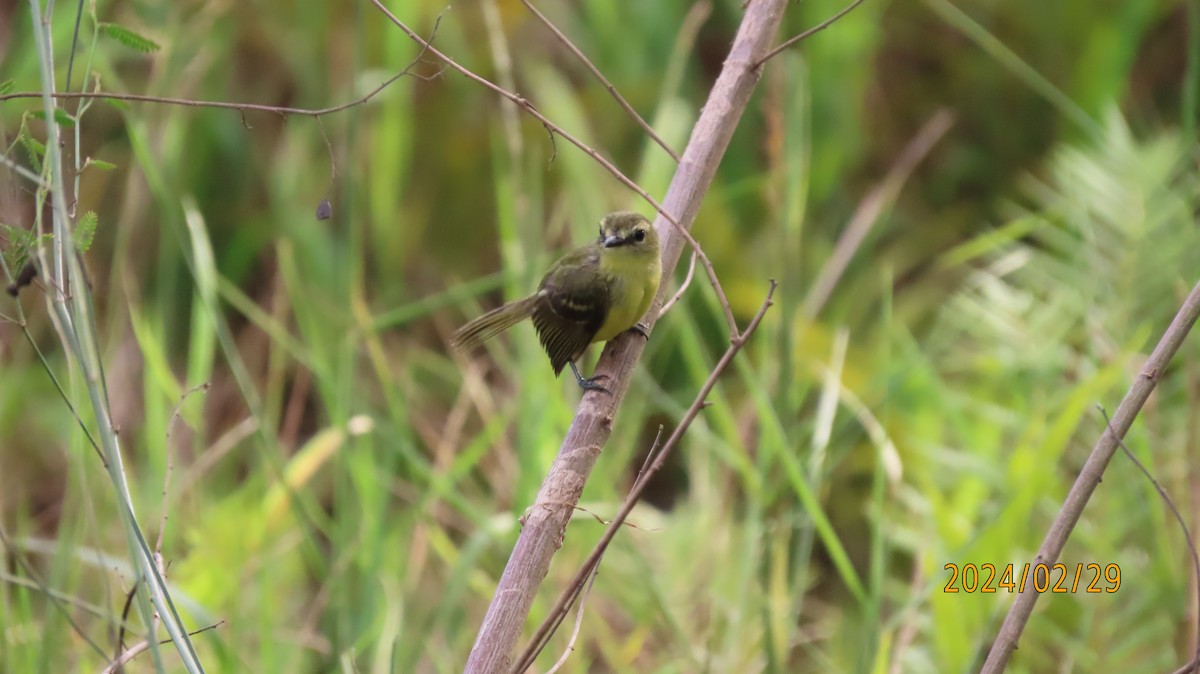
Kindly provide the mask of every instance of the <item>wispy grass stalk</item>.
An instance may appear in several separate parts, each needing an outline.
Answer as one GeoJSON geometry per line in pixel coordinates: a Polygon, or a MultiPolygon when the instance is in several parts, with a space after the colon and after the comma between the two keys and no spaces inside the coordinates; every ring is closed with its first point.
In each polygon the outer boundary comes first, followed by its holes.
{"type": "MultiPolygon", "coordinates": [[[[38,0],[30,0],[31,19],[38,56],[47,138],[44,171],[49,172],[49,193],[43,188],[38,191],[37,225],[39,233],[46,231],[43,218],[45,199],[50,198],[53,238],[48,251],[46,242],[39,243],[38,258],[49,290],[47,301],[66,351],[75,366],[80,369],[96,421],[98,439],[105,458],[130,552],[138,571],[140,585],[146,592],[138,592],[137,605],[143,624],[149,626],[161,620],[187,671],[196,674],[204,671],[138,522],[125,474],[118,436],[111,419],[89,290],[76,253],[66,201],[59,128],[55,117],[53,53],[48,6],[44,15],[38,0]]],[[[151,654],[158,671],[166,671],[153,634],[147,634],[151,654]]]]}

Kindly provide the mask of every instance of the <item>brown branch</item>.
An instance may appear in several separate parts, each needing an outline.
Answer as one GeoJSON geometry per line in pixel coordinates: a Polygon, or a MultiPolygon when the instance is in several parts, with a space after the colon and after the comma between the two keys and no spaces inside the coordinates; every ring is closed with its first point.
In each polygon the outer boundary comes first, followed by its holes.
{"type": "Polygon", "coordinates": [[[603,85],[610,94],[618,103],[653,140],[678,163],[680,159],[679,155],[655,132],[649,123],[645,121],[579,48],[541,12],[528,0],[522,0],[523,4],[551,31],[564,46],[576,56],[603,85]]]}
{"type": "MultiPolygon", "coordinates": [[[[546,674],[552,674],[560,669],[574,649],[581,628],[587,596],[594,585],[598,572],[598,561],[593,567],[585,586],[576,594],[572,594],[572,603],[577,595],[579,599],[579,605],[574,626],[566,648],[557,662],[546,674]]],[[[658,451],[664,426],[660,425],[643,465],[633,483],[634,487],[640,482],[646,474],[646,470],[658,451]]],[[[560,625],[565,615],[565,611],[558,614],[559,619],[554,621],[550,631],[551,635],[560,625]]],[[[605,525],[609,523],[593,513],[588,512],[600,522],[605,525]]],[[[543,647],[548,637],[542,643],[543,647]]],[[[521,661],[526,660],[522,656],[521,661]]]]}
{"type": "MultiPolygon", "coordinates": [[[[544,648],[553,634],[561,625],[566,616],[566,609],[549,615],[538,629],[539,638],[532,642],[517,660],[518,664],[513,668],[519,671],[522,667],[521,663],[531,663],[544,648]]],[[[660,423],[654,440],[631,487],[631,491],[646,477],[647,470],[659,450],[663,427],[660,423]]],[[[592,568],[587,588],[581,589],[572,585],[569,602],[574,602],[577,597],[581,597],[575,630],[577,632],[583,616],[583,607],[586,594],[598,573],[599,558],[592,568]]],[[[606,526],[613,520],[606,521],[593,513],[588,512],[602,524],[606,526]]],[[[576,635],[573,634],[568,644],[568,652],[572,650],[576,635]]],[[[627,523],[632,529],[637,527],[627,523]]],[[[577,506],[576,510],[583,510],[577,506]]]]}
{"type": "Polygon", "coordinates": [[[765,63],[775,56],[792,46],[817,33],[827,28],[842,18],[861,4],[865,0],[855,0],[852,3],[827,20],[787,40],[769,52],[758,61],[755,65],[757,67],[765,63]]]}
{"type": "Polygon", "coordinates": [[[720,376],[757,328],[771,305],[777,282],[771,279],[769,289],[761,307],[740,337],[733,339],[726,351],[717,363],[677,426],[649,465],[644,469],[620,508],[591,552],[536,632],[530,644],[517,660],[510,674],[519,674],[531,666],[538,653],[568,610],[570,605],[588,581],[588,577],[594,572],[609,545],[636,504],[653,476],[661,469],[669,455],[699,413],[706,405],[706,401],[720,376]]]}
{"type": "MultiPolygon", "coordinates": [[[[1029,568],[1028,582],[1039,564],[1051,565],[1056,561],[1092,494],[1100,482],[1105,469],[1120,443],[1194,324],[1200,316],[1200,282],[1189,294],[1121,402],[1110,424],[1096,443],[1051,526],[1029,568]]],[[[1039,596],[1030,582],[1025,592],[1020,593],[1007,614],[989,654],[980,674],[1000,674],[1005,669],[1039,596]]]]}
{"type": "MultiPolygon", "coordinates": [[[[428,52],[462,75],[512,102],[541,123],[550,134],[559,136],[591,157],[624,185],[635,192],[654,208],[673,228],[683,242],[677,242],[680,247],[685,242],[695,250],[704,268],[725,315],[727,325],[732,336],[738,335],[737,323],[726,295],[711,262],[689,230],[696,211],[683,214],[674,213],[656,200],[634,181],[626,176],[610,161],[594,149],[557,125],[546,117],[527,99],[503,88],[463,66],[428,43],[399,19],[378,0],[370,0],[374,5],[411,39],[422,45],[428,52]]],[[[718,109],[712,117],[724,116],[732,111],[731,101],[715,100],[710,98],[710,104],[717,105],[718,109]]],[[[689,169],[689,173],[703,171],[702,167],[689,169]]],[[[745,103],[735,111],[739,118],[745,103]]],[[[748,62],[744,69],[753,70],[748,62]]],[[[753,76],[755,83],[759,74],[755,72],[753,76]]],[[[695,205],[698,210],[699,201],[698,197],[695,205]]]]}
{"type": "MultiPolygon", "coordinates": [[[[607,343],[596,370],[608,376],[609,394],[590,392],[584,394],[571,426],[530,511],[502,575],[465,667],[468,674],[492,674],[509,670],[511,652],[518,639],[539,586],[547,574],[552,557],[562,541],[573,508],[555,504],[577,503],[586,481],[611,430],[614,417],[629,386],[631,374],[645,346],[645,339],[627,334],[607,343]]],[[[670,278],[689,239],[685,229],[691,225],[762,71],[754,67],[777,31],[786,0],[758,0],[749,6],[722,70],[695,125],[664,201],[664,210],[679,217],[679,227],[657,226],[661,232],[664,275],[670,278]]],[[[669,289],[664,283],[645,319],[651,328],[669,289]]],[[[730,327],[734,342],[744,340],[735,323],[730,327]]]]}
{"type": "MultiPolygon", "coordinates": [[[[431,79],[439,75],[441,71],[429,76],[418,75],[410,72],[423,58],[436,34],[442,15],[438,14],[429,41],[419,42],[424,46],[414,59],[402,70],[362,97],[336,106],[315,109],[247,103],[201,100],[126,93],[92,92],[48,92],[49,96],[59,100],[83,99],[88,100],[116,100],[130,102],[144,102],[187,107],[229,109],[244,113],[248,111],[269,112],[277,114],[318,117],[339,112],[364,104],[402,77],[409,75],[423,79],[431,79]]],[[[0,95],[0,102],[16,99],[41,98],[46,93],[40,92],[16,92],[0,95]]]]}

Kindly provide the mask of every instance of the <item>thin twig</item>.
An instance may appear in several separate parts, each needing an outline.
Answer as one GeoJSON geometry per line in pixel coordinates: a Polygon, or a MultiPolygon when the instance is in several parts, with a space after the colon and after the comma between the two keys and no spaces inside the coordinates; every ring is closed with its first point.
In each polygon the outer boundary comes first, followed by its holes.
{"type": "Polygon", "coordinates": [[[651,138],[658,145],[678,164],[680,157],[654,130],[649,123],[645,121],[600,71],[574,43],[528,0],[522,0],[523,4],[552,32],[565,47],[575,55],[602,84],[610,94],[618,103],[651,138]]]}
{"type": "MultiPolygon", "coordinates": [[[[69,90],[71,87],[75,58],[78,47],[80,30],[83,10],[85,4],[85,0],[77,0],[76,12],[72,34],[71,47],[69,53],[66,78],[65,83],[65,89],[69,90]]],[[[86,76],[85,78],[85,87],[86,85],[86,76]]]]}
{"type": "Polygon", "coordinates": [[[703,265],[724,312],[727,324],[732,336],[737,336],[737,324],[731,306],[709,259],[683,222],[691,223],[691,218],[682,218],[668,211],[636,182],[626,176],[610,161],[594,149],[547,118],[526,98],[499,86],[465,67],[427,42],[399,19],[379,0],[370,0],[376,7],[410,38],[427,49],[428,53],[441,60],[454,70],[515,104],[540,122],[550,134],[560,136],[592,158],[624,185],[639,195],[661,215],[696,253],[703,265]]]}
{"type": "Polygon", "coordinates": [[[733,340],[704,383],[690,406],[657,455],[634,485],[629,494],[597,543],[572,580],[567,586],[533,637],[531,643],[515,662],[509,674],[521,674],[531,665],[544,644],[551,636],[554,626],[569,609],[570,602],[593,571],[626,518],[639,501],[651,477],[661,469],[669,455],[701,410],[720,376],[757,328],[771,305],[777,284],[771,279],[769,289],[761,307],[742,333],[741,337],[733,340]]]}
{"type": "MultiPolygon", "coordinates": [[[[1118,444],[1125,454],[1152,484],[1176,520],[1184,535],[1184,539],[1192,556],[1194,575],[1193,579],[1196,587],[1200,587],[1200,557],[1195,546],[1190,530],[1183,517],[1166,491],[1160,483],[1138,459],[1127,446],[1123,439],[1118,439],[1118,444]]],[[[1194,645],[1193,662],[1200,661],[1200,632],[1194,636],[1194,645]]],[[[1105,409],[1098,405],[1097,409],[1101,412],[1108,430],[1112,430],[1111,422],[1105,409]]],[[[1197,595],[1197,615],[1200,615],[1200,594],[1197,595]]]]}
{"type": "MultiPolygon", "coordinates": [[[[1118,407],[1112,421],[1098,440],[1068,494],[1029,568],[1028,581],[1039,564],[1051,565],[1056,561],[1092,494],[1100,482],[1107,465],[1177,351],[1200,315],[1200,282],[1189,294],[1118,407]]],[[[1039,597],[1030,581],[1025,592],[1020,593],[1008,612],[980,674],[1001,674],[1016,647],[1020,636],[1039,597]]]]}
{"type": "Polygon", "coordinates": [[[825,29],[842,18],[861,4],[865,0],[855,0],[852,3],[827,20],[787,40],[770,51],[755,64],[755,67],[759,67],[781,52],[815,34],[825,29]]]}
{"type": "MultiPolygon", "coordinates": [[[[50,96],[59,100],[86,99],[152,103],[187,107],[229,109],[244,112],[251,111],[275,113],[281,115],[311,116],[316,117],[336,113],[366,103],[397,80],[406,75],[425,78],[408,72],[407,68],[390,78],[363,97],[335,106],[318,109],[223,101],[202,100],[128,93],[102,92],[55,92],[50,96]]],[[[35,92],[14,92],[0,95],[0,102],[15,99],[25,99],[38,97],[42,94],[35,92]]]]}
{"type": "Polygon", "coordinates": [[[175,407],[169,419],[164,441],[164,446],[166,461],[166,468],[164,472],[164,481],[162,493],[162,509],[160,521],[160,525],[155,548],[156,555],[161,558],[162,547],[169,510],[168,506],[170,483],[174,465],[170,442],[173,425],[180,419],[182,406],[191,395],[201,391],[207,392],[211,387],[210,382],[205,382],[190,389],[184,393],[175,407]]]}
{"type": "Polygon", "coordinates": [[[101,462],[103,467],[108,468],[108,463],[100,446],[87,425],[78,412],[70,397],[55,374],[48,360],[34,339],[25,320],[22,312],[20,325],[28,343],[35,353],[60,397],[63,401],[101,462]]]}
{"type": "Polygon", "coordinates": [[[598,564],[591,572],[585,587],[582,592],[579,598],[579,605],[572,633],[567,645],[563,653],[553,667],[546,672],[546,674],[555,674],[565,664],[571,653],[574,652],[575,645],[580,632],[587,598],[594,584],[598,574],[598,564]]]}
{"type": "Polygon", "coordinates": [[[661,319],[674,304],[679,301],[691,283],[694,273],[697,259],[697,255],[694,250],[689,261],[689,267],[684,279],[676,293],[666,302],[662,306],[658,313],[658,319],[661,319]]]}
{"type": "MultiPolygon", "coordinates": [[[[318,117],[343,111],[366,103],[402,77],[410,75],[422,79],[433,79],[440,75],[441,71],[428,76],[411,73],[412,69],[421,62],[435,36],[442,17],[440,12],[436,19],[428,41],[418,41],[424,46],[414,59],[402,70],[394,75],[362,97],[335,106],[318,109],[235,102],[201,100],[127,93],[99,92],[50,92],[48,96],[60,100],[84,99],[89,100],[115,100],[129,102],[141,102],[190,107],[228,109],[243,112],[249,111],[268,112],[277,114],[318,117]]],[[[0,102],[17,99],[41,98],[44,92],[12,92],[0,96],[0,102]]]]}
{"type": "MultiPolygon", "coordinates": [[[[136,644],[125,651],[100,673],[102,674],[118,674],[123,666],[149,648],[150,642],[146,640],[136,644]]],[[[216,628],[224,624],[225,620],[221,620],[216,623],[188,632],[188,636],[193,636],[216,628]]],[[[160,645],[171,644],[170,638],[156,642],[160,645]]]]}
{"type": "Polygon", "coordinates": [[[660,448],[660,443],[664,427],[661,423],[658,427],[655,438],[640,469],[634,480],[634,486],[644,480],[647,474],[647,470],[654,460],[660,448]]]}
{"type": "MultiPolygon", "coordinates": [[[[190,389],[184,393],[174,409],[168,422],[164,440],[164,450],[166,462],[161,502],[160,525],[157,536],[154,552],[154,561],[162,578],[167,578],[166,565],[162,552],[162,547],[165,536],[166,525],[168,520],[170,483],[174,468],[174,463],[171,447],[170,439],[174,424],[180,419],[182,406],[193,393],[209,390],[211,383],[205,382],[190,389]]],[[[159,616],[155,614],[154,619],[148,631],[150,635],[157,634],[159,616]]],[[[136,581],[127,601],[126,611],[132,599],[137,586],[136,581]]],[[[118,654],[123,645],[122,638],[118,637],[118,654]]],[[[121,665],[117,663],[118,674],[123,669],[121,665]]]]}
{"type": "Polygon", "coordinates": [[[136,577],[126,596],[122,611],[117,634],[116,639],[115,651],[113,657],[113,662],[116,663],[116,674],[121,674],[123,668],[119,662],[122,654],[125,650],[124,640],[127,629],[129,614],[132,608],[140,581],[140,577],[136,577]]]}
{"type": "Polygon", "coordinates": [[[331,170],[330,177],[330,189],[332,189],[332,184],[336,181],[338,173],[337,169],[336,156],[331,142],[325,129],[323,121],[319,115],[316,119],[322,138],[326,146],[329,157],[331,170]]]}
{"type": "MultiPolygon", "coordinates": [[[[586,587],[572,586],[568,588],[567,608],[563,611],[556,614],[553,619],[553,624],[549,625],[540,644],[530,644],[527,648],[525,653],[529,656],[524,658],[530,664],[539,655],[565,618],[567,612],[578,597],[591,588],[591,581],[586,587]]],[[[663,427],[660,423],[654,440],[640,469],[631,487],[635,487],[646,477],[648,468],[652,463],[659,450],[663,427]]],[[[612,520],[605,520],[597,515],[577,506],[571,505],[574,509],[587,512],[603,525],[607,526],[611,524],[612,520]]],[[[588,569],[589,577],[594,580],[598,572],[599,560],[588,569]]],[[[580,599],[580,605],[575,630],[577,634],[583,611],[583,599],[580,599]]],[[[563,662],[567,654],[565,652],[559,663],[563,662]]],[[[569,643],[574,644],[574,633],[569,643]]],[[[639,528],[627,523],[626,527],[639,528]]],[[[573,649],[569,644],[568,653],[573,649]]]]}

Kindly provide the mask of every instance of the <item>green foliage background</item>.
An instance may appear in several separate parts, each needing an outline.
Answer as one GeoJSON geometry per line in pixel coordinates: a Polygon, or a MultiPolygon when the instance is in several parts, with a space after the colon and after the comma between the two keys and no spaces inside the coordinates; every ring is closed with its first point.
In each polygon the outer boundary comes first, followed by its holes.
{"type": "MultiPolygon", "coordinates": [[[[1200,269],[1196,127],[1200,10],[1179,0],[868,2],[845,19],[770,63],[695,225],[742,321],[755,312],[772,277],[781,281],[776,305],[605,560],[564,672],[965,672],[977,669],[1011,600],[1008,591],[946,593],[947,564],[1020,564],[1030,559],[1104,421],[1094,405],[1113,409],[1200,269]],[[941,108],[954,112],[955,125],[884,209],[824,303],[809,294],[851,217],[921,126],[941,108]]],[[[590,237],[600,215],[619,208],[648,209],[593,162],[497,97],[428,58],[366,104],[317,119],[143,103],[93,103],[66,133],[94,163],[79,175],[77,213],[97,213],[94,241],[84,254],[96,303],[110,399],[142,528],[161,543],[176,603],[193,628],[224,622],[193,639],[208,672],[459,672],[527,508],[571,418],[579,394],[572,381],[554,379],[527,325],[470,361],[449,354],[445,337],[469,315],[529,291],[555,254],[590,237]],[[334,217],[314,217],[326,197],[334,217]]],[[[108,664],[132,574],[108,477],[47,373],[52,371],[90,429],[85,383],[68,366],[38,286],[0,304],[0,521],[8,541],[0,574],[0,671],[100,671],[108,664]]],[[[368,3],[98,2],[85,7],[70,87],[171,97],[322,108],[362,96],[417,56],[418,49],[368,3]]],[[[1118,456],[1066,549],[1064,564],[1120,565],[1116,592],[1045,594],[1009,671],[1172,671],[1194,651],[1197,618],[1188,547],[1149,482],[1118,456]]],[[[395,1],[388,8],[426,36],[458,61],[524,96],[661,197],[674,166],[518,1],[395,1]]],[[[741,18],[740,0],[675,1],[544,3],[545,10],[675,148],[681,150],[741,18]]],[[[658,327],[530,620],[539,622],[623,498],[660,425],[671,429],[728,342],[719,307],[701,275],[658,327]]],[[[1130,446],[1194,522],[1200,369],[1193,340],[1184,349],[1130,435],[1130,446]]],[[[39,90],[28,5],[0,5],[0,82],[15,91],[39,90]]],[[[14,275],[34,217],[33,185],[9,168],[0,192],[1,245],[14,275]]],[[[44,134],[35,100],[0,102],[7,161],[37,171],[44,134]]],[[[59,2],[51,25],[59,86],[65,88],[76,6],[59,2]]],[[[785,31],[796,33],[841,9],[833,0],[789,3],[785,31]]],[[[545,672],[566,648],[569,622],[536,665],[545,672]]],[[[134,612],[127,644],[145,636],[134,612]]],[[[154,671],[146,656],[125,671],[154,671]]]]}

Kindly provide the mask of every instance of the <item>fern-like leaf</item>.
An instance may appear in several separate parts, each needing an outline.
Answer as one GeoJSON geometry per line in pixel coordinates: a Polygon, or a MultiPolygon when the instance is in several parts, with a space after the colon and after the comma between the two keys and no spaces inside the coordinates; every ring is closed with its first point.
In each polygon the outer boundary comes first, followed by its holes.
{"type": "Polygon", "coordinates": [[[93,211],[87,211],[78,221],[75,229],[74,238],[76,249],[81,253],[87,252],[90,248],[93,242],[95,233],[98,223],[98,215],[93,211]]]}
{"type": "Polygon", "coordinates": [[[145,53],[151,53],[161,49],[160,45],[126,27],[111,23],[102,23],[98,26],[101,32],[131,49],[145,53]]]}

